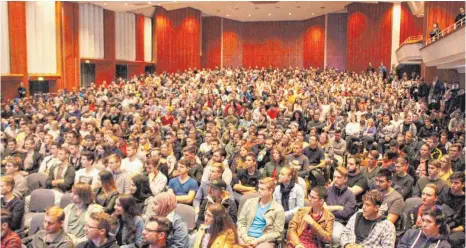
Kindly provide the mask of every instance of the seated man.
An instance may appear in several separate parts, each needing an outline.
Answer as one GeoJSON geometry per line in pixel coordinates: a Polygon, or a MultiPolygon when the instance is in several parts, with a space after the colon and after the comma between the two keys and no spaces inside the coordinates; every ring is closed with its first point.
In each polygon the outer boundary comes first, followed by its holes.
{"type": "Polygon", "coordinates": [[[111,217],[107,213],[101,212],[94,212],[89,215],[89,217],[85,226],[87,240],[77,244],[76,248],[92,248],[96,247],[115,248],[119,247],[115,239],[110,234],[111,227],[112,221],[111,217]]]}
{"type": "Polygon", "coordinates": [[[26,238],[21,241],[26,247],[31,248],[53,247],[68,248],[72,248],[74,247],[72,239],[68,235],[63,229],[63,225],[65,217],[65,213],[59,206],[53,206],[48,208],[45,214],[43,228],[44,229],[39,231],[33,235],[26,238]]]}
{"type": "Polygon", "coordinates": [[[368,182],[366,177],[361,173],[360,166],[354,157],[349,157],[347,160],[348,178],[347,183],[349,191],[350,189],[355,195],[358,203],[362,202],[362,195],[364,195],[365,191],[368,190],[368,182]]]}
{"type": "Polygon", "coordinates": [[[94,165],[95,157],[94,153],[88,152],[83,152],[81,155],[81,164],[82,168],[76,172],[75,179],[75,184],[78,183],[88,183],[94,189],[99,185],[100,185],[98,173],[100,172],[94,165]]]}
{"type": "Polygon", "coordinates": [[[178,203],[182,203],[190,205],[192,204],[195,197],[196,192],[198,189],[198,185],[195,179],[191,178],[188,174],[189,163],[191,162],[185,159],[181,159],[178,163],[178,176],[174,178],[170,179],[169,184],[168,182],[169,191],[171,191],[176,195],[176,199],[178,203]]]}
{"type": "Polygon", "coordinates": [[[21,246],[21,240],[17,233],[13,231],[11,227],[12,225],[12,217],[9,211],[2,208],[1,213],[1,242],[0,247],[5,247],[20,248],[21,246]]]}
{"type": "Polygon", "coordinates": [[[340,242],[342,247],[349,248],[391,248],[395,247],[396,233],[394,225],[379,214],[379,210],[382,204],[382,196],[378,191],[374,190],[367,193],[363,196],[363,208],[362,213],[358,212],[351,217],[342,233],[340,242]]]}
{"type": "Polygon", "coordinates": [[[308,176],[310,170],[309,165],[309,161],[308,157],[304,154],[303,155],[303,150],[302,143],[296,142],[292,144],[293,152],[285,157],[285,164],[288,165],[292,165],[295,170],[299,171],[299,176],[304,178],[308,176]]]}
{"type": "MultiPolygon", "coordinates": [[[[211,170],[209,178],[211,179],[207,182],[202,182],[196,194],[195,198],[193,202],[193,205],[196,211],[196,213],[199,213],[199,207],[202,201],[208,197],[209,186],[211,185],[213,181],[216,181],[222,179],[222,175],[224,171],[224,165],[221,163],[214,163],[209,166],[210,172],[211,170]]],[[[231,186],[227,184],[226,190],[230,193],[230,197],[234,200],[233,193],[231,186]]]]}
{"type": "Polygon", "coordinates": [[[9,211],[9,218],[11,219],[9,224],[9,228],[13,230],[20,230],[22,221],[25,211],[25,204],[23,200],[17,196],[13,194],[13,191],[15,183],[13,177],[7,175],[0,178],[0,192],[1,196],[2,196],[0,200],[2,209],[9,211]]]}
{"type": "Polygon", "coordinates": [[[123,159],[121,162],[121,169],[125,170],[126,171],[130,174],[130,177],[132,177],[142,173],[143,171],[143,164],[139,158],[137,156],[138,148],[138,144],[134,142],[130,142],[127,146],[126,148],[127,158],[123,159]]]}
{"type": "Polygon", "coordinates": [[[407,218],[408,216],[408,224],[412,227],[410,228],[419,229],[422,227],[422,215],[424,211],[428,210],[432,210],[436,208],[440,208],[440,206],[436,205],[436,202],[438,198],[438,190],[436,185],[432,184],[427,184],[424,188],[422,194],[422,203],[419,205],[415,206],[411,209],[410,209],[407,218]]]}
{"type": "Polygon", "coordinates": [[[328,195],[327,190],[321,186],[317,186],[312,189],[309,198],[310,206],[299,209],[289,224],[287,238],[288,236],[288,245],[296,248],[317,247],[323,247],[325,243],[330,243],[332,238],[332,234],[335,217],[331,212],[324,208],[324,205],[328,195]]]}
{"type": "Polygon", "coordinates": [[[395,165],[395,174],[393,177],[393,184],[399,187],[401,195],[402,195],[404,200],[411,196],[412,188],[414,183],[414,179],[408,174],[408,170],[409,164],[406,158],[406,157],[401,156],[397,158],[395,165]]]}
{"type": "Polygon", "coordinates": [[[143,236],[145,245],[142,246],[142,248],[161,248],[166,247],[166,243],[168,235],[172,232],[173,226],[171,222],[167,218],[163,217],[152,217],[147,221],[143,232],[143,236]]]}
{"type": "Polygon", "coordinates": [[[58,158],[60,163],[51,168],[48,177],[46,181],[46,188],[50,189],[54,189],[58,191],[62,194],[66,192],[70,191],[75,179],[75,171],[74,167],[70,165],[68,158],[69,156],[69,152],[67,148],[60,148],[58,152],[58,158]]]}
{"type": "Polygon", "coordinates": [[[403,211],[404,206],[404,202],[403,198],[392,186],[392,173],[389,169],[381,168],[376,177],[376,184],[377,190],[382,196],[382,203],[379,209],[380,215],[386,217],[386,219],[395,224],[400,224],[400,222],[397,223],[403,211]]]}
{"type": "Polygon", "coordinates": [[[232,172],[230,168],[229,169],[228,161],[225,159],[227,154],[226,153],[225,149],[221,148],[217,148],[213,153],[212,160],[211,158],[204,169],[201,182],[208,182],[210,177],[211,170],[210,169],[211,165],[215,163],[219,163],[223,164],[224,171],[223,171],[222,175],[222,179],[229,185],[231,185],[232,179],[232,172]]]}
{"type": "Polygon", "coordinates": [[[437,203],[441,206],[442,209],[445,214],[445,218],[447,223],[450,228],[450,233],[448,237],[450,244],[454,247],[460,247],[465,241],[465,194],[464,190],[465,182],[465,176],[464,172],[454,172],[450,177],[451,186],[448,192],[439,195],[437,203]]]}
{"type": "Polygon", "coordinates": [[[12,157],[8,158],[6,163],[4,173],[9,176],[13,177],[15,184],[13,190],[13,194],[19,198],[22,199],[27,192],[28,190],[27,183],[26,179],[22,176],[20,172],[22,164],[22,159],[18,157],[12,157]]]}
{"type": "Polygon", "coordinates": [[[332,234],[332,243],[334,246],[338,245],[340,240],[340,236],[345,224],[352,215],[357,211],[355,195],[348,189],[347,182],[347,178],[348,172],[346,168],[340,166],[335,168],[332,186],[328,187],[328,197],[326,203],[326,208],[334,214],[335,218],[334,226],[332,234]]]}
{"type": "Polygon", "coordinates": [[[232,182],[233,187],[234,191],[234,195],[235,199],[239,202],[241,196],[245,194],[256,193],[256,189],[258,185],[261,174],[257,168],[256,156],[252,152],[247,154],[245,161],[246,170],[240,170],[235,177],[232,182]]]}
{"type": "Polygon", "coordinates": [[[119,194],[130,194],[131,192],[130,188],[131,184],[131,181],[129,173],[125,171],[125,170],[121,168],[121,156],[115,153],[110,155],[107,158],[107,170],[109,170],[113,175],[116,185],[119,194]]]}
{"type": "Polygon", "coordinates": [[[273,200],[272,195],[276,184],[272,178],[264,178],[259,181],[258,191],[261,197],[252,198],[246,201],[238,217],[237,227],[240,240],[240,244],[255,247],[259,246],[264,247],[274,247],[271,243],[277,239],[281,234],[283,232],[285,220],[285,216],[283,207],[273,200]]]}
{"type": "Polygon", "coordinates": [[[443,193],[448,192],[449,188],[447,183],[442,179],[438,176],[441,165],[440,161],[436,160],[432,161],[429,161],[428,166],[428,176],[421,177],[417,182],[413,189],[413,197],[420,197],[421,193],[424,188],[428,183],[432,183],[436,185],[438,187],[439,193],[439,194],[443,193]]]}

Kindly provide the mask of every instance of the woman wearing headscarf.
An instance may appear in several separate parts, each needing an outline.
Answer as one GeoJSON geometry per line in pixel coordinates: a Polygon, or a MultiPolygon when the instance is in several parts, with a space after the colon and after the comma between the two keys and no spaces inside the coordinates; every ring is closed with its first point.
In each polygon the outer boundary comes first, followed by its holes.
{"type": "Polygon", "coordinates": [[[174,248],[184,248],[189,246],[188,231],[187,223],[180,216],[175,213],[176,205],[177,207],[176,196],[171,192],[162,192],[154,197],[153,210],[153,215],[168,218],[172,222],[173,226],[172,232],[168,236],[166,246],[174,248]]]}
{"type": "Polygon", "coordinates": [[[150,185],[148,177],[144,175],[138,175],[134,177],[133,177],[131,182],[130,189],[131,193],[135,199],[137,210],[138,213],[143,214],[146,212],[146,209],[151,196],[152,196],[152,192],[150,188],[150,185]]]}

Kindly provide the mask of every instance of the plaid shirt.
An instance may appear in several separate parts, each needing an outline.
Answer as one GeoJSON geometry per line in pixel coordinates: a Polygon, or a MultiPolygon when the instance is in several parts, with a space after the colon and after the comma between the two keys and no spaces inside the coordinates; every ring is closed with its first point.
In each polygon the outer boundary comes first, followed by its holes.
{"type": "MultiPolygon", "coordinates": [[[[385,219],[382,219],[376,223],[365,240],[358,245],[362,245],[365,248],[391,248],[395,247],[396,231],[394,225],[389,221],[385,219]]],[[[362,213],[361,212],[357,212],[350,218],[348,222],[341,235],[340,242],[342,247],[348,244],[356,243],[356,237],[355,230],[357,227],[357,220],[362,213]]]]}

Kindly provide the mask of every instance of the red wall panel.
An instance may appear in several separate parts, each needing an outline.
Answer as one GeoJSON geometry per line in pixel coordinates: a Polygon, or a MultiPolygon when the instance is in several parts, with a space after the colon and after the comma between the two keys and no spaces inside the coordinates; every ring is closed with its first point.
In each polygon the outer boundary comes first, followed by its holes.
{"type": "Polygon", "coordinates": [[[407,3],[408,2],[402,2],[401,5],[400,29],[400,45],[409,37],[423,34],[423,18],[421,17],[417,17],[413,15],[407,3]]]}
{"type": "Polygon", "coordinates": [[[243,57],[243,37],[242,39],[243,31],[243,27],[241,22],[236,21],[222,18],[223,20],[223,34],[222,32],[223,40],[223,67],[237,67],[242,65],[243,57]]]}
{"type": "Polygon", "coordinates": [[[382,61],[387,68],[390,68],[391,55],[392,27],[392,3],[384,3],[380,2],[376,4],[360,3],[354,3],[348,6],[347,51],[347,69],[359,72],[366,69],[370,61],[374,67],[378,67],[382,61]]]}
{"type": "Polygon", "coordinates": [[[103,83],[103,81],[110,82],[114,79],[115,75],[115,69],[116,71],[115,64],[115,12],[108,10],[104,10],[104,57],[105,61],[103,62],[96,63],[96,84],[99,85],[103,83]]]}
{"type": "Polygon", "coordinates": [[[200,22],[201,12],[197,10],[190,8],[168,11],[162,8],[156,8],[155,14],[155,24],[157,48],[157,72],[160,73],[165,71],[170,72],[182,71],[191,68],[201,68],[200,59],[200,22]]]}
{"type": "Polygon", "coordinates": [[[144,61],[144,16],[142,15],[136,15],[136,61],[144,61]]]}
{"type": "Polygon", "coordinates": [[[271,66],[276,67],[302,67],[303,63],[303,41],[302,36],[303,22],[280,21],[282,22],[249,22],[243,23],[243,67],[253,67],[257,66],[262,67],[267,67],[271,66]]]}
{"type": "Polygon", "coordinates": [[[346,44],[347,22],[348,17],[346,13],[342,13],[340,14],[328,14],[327,33],[327,66],[333,67],[341,70],[346,68],[346,50],[347,42],[346,44]]]}
{"type": "MultiPolygon", "coordinates": [[[[27,89],[28,88],[27,73],[27,58],[26,27],[26,2],[12,1],[8,1],[9,20],[10,54],[10,74],[23,74],[23,82],[27,89]]],[[[3,86],[2,88],[2,94],[3,92],[3,86]]]]}
{"type": "Polygon", "coordinates": [[[71,2],[61,2],[63,6],[63,33],[63,40],[64,51],[63,55],[64,59],[63,72],[61,84],[57,83],[57,87],[61,88],[65,88],[71,91],[74,87],[78,87],[80,84],[80,77],[79,72],[80,68],[79,53],[79,4],[71,2]]]}
{"type": "Polygon", "coordinates": [[[324,59],[325,37],[325,16],[321,16],[304,21],[305,28],[304,35],[304,40],[303,51],[304,55],[303,60],[303,64],[305,68],[313,67],[316,68],[318,67],[323,68],[324,66],[324,59]]]}
{"type": "Polygon", "coordinates": [[[220,67],[221,63],[221,29],[222,19],[219,17],[203,17],[202,20],[202,53],[201,64],[203,68],[207,68],[212,69],[216,67],[220,67]]]}

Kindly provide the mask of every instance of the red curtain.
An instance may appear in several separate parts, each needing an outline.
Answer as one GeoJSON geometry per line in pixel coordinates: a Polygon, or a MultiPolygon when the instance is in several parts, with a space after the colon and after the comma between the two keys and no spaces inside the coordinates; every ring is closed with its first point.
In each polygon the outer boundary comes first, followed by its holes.
{"type": "Polygon", "coordinates": [[[423,34],[423,18],[421,17],[417,17],[413,15],[407,3],[408,2],[402,2],[401,5],[400,29],[400,45],[408,38],[411,36],[414,36],[423,34]]]}
{"type": "Polygon", "coordinates": [[[202,56],[201,63],[203,68],[208,68],[212,69],[218,66],[219,68],[221,61],[220,62],[221,54],[221,21],[222,21],[220,17],[203,17],[202,20],[202,56]]]}
{"type": "Polygon", "coordinates": [[[144,16],[142,15],[136,15],[136,61],[144,61],[144,16]]]}
{"type": "Polygon", "coordinates": [[[370,61],[374,67],[378,67],[382,61],[386,68],[390,68],[391,55],[392,27],[392,3],[382,3],[380,2],[376,4],[360,3],[354,3],[348,6],[347,51],[347,69],[359,72],[366,69],[370,61]]]}
{"type": "Polygon", "coordinates": [[[433,23],[437,22],[441,30],[442,30],[453,24],[454,24],[455,17],[459,14],[459,7],[465,7],[465,2],[463,1],[453,2],[455,1],[438,1],[432,2],[426,1],[424,8],[424,17],[426,20],[424,21],[425,27],[424,25],[425,38],[428,39],[430,30],[432,29],[433,23]]]}
{"type": "Polygon", "coordinates": [[[321,16],[315,18],[304,21],[305,28],[304,35],[304,40],[303,51],[304,55],[303,60],[303,64],[305,68],[311,67],[318,68],[316,67],[324,68],[324,59],[325,37],[325,16],[321,16]]]}
{"type": "Polygon", "coordinates": [[[223,67],[237,67],[242,65],[243,55],[243,40],[242,38],[243,34],[243,30],[242,23],[237,21],[226,19],[223,18],[223,34],[222,32],[223,40],[223,67]]]}
{"type": "Polygon", "coordinates": [[[168,11],[162,8],[156,8],[155,15],[155,25],[157,48],[157,72],[161,73],[165,71],[172,72],[182,71],[188,69],[200,68],[200,22],[201,12],[197,10],[190,8],[168,11]]]}
{"type": "Polygon", "coordinates": [[[341,70],[346,68],[346,41],[347,25],[347,21],[348,17],[346,13],[339,14],[328,14],[327,33],[327,65],[341,70]]]}

